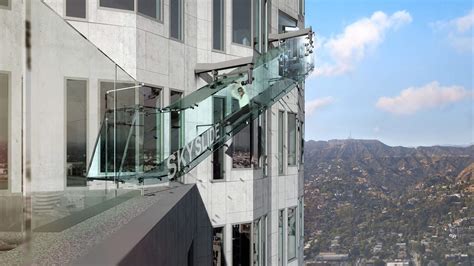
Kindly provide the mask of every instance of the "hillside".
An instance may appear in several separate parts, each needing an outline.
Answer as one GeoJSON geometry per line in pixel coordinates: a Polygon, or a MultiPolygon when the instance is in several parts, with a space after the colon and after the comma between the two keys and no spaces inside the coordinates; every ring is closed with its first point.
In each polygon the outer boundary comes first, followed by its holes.
{"type": "Polygon", "coordinates": [[[351,140],[311,141],[305,143],[305,232],[306,242],[305,253],[308,260],[314,259],[319,252],[349,253],[352,261],[363,260],[413,259],[443,261],[444,255],[458,252],[468,252],[468,240],[473,239],[474,209],[472,194],[472,174],[474,166],[474,146],[464,147],[445,147],[441,146],[409,148],[403,147],[390,147],[377,140],[351,140]],[[459,224],[454,226],[456,220],[459,224]]]}

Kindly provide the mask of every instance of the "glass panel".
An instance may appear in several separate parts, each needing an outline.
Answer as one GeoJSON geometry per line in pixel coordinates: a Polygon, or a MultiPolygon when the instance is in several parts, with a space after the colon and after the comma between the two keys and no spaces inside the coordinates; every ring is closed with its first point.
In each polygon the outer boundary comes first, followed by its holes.
{"type": "Polygon", "coordinates": [[[279,110],[278,115],[278,170],[281,176],[284,172],[284,112],[279,110]]]}
{"type": "Polygon", "coordinates": [[[75,80],[69,79],[66,81],[67,107],[67,186],[85,186],[86,184],[87,157],[86,153],[87,141],[87,80],[75,80]]]}
{"type": "Polygon", "coordinates": [[[288,261],[292,260],[292,259],[296,258],[296,208],[294,207],[292,208],[288,208],[288,227],[287,229],[288,241],[287,245],[288,249],[288,261]]]}
{"type": "Polygon", "coordinates": [[[134,0],[100,0],[100,6],[103,7],[113,8],[118,9],[134,11],[134,0]]]}
{"type": "Polygon", "coordinates": [[[11,0],[0,0],[0,6],[10,7],[9,6],[9,1],[11,0]]]}
{"type": "Polygon", "coordinates": [[[251,19],[252,9],[251,0],[233,0],[232,13],[232,42],[248,46],[252,45],[251,44],[251,19]]]}
{"type": "Polygon", "coordinates": [[[154,18],[160,21],[162,20],[161,13],[162,0],[137,0],[137,7],[138,13],[154,18]]]}
{"type": "Polygon", "coordinates": [[[213,266],[222,266],[226,265],[224,251],[224,227],[219,227],[217,228],[213,228],[213,266]]]}
{"type": "Polygon", "coordinates": [[[180,40],[182,40],[183,24],[183,5],[182,0],[170,0],[170,36],[175,39],[180,40]]]}
{"type": "Polygon", "coordinates": [[[287,31],[292,28],[296,28],[297,26],[297,20],[293,18],[287,14],[281,11],[279,11],[278,20],[278,33],[283,33],[287,31]]]}
{"type": "Polygon", "coordinates": [[[288,113],[288,122],[287,126],[288,126],[287,130],[288,140],[288,165],[296,165],[296,114],[292,113],[288,113]]]}
{"type": "Polygon", "coordinates": [[[213,49],[218,50],[224,50],[224,0],[213,0],[213,49]]]}
{"type": "Polygon", "coordinates": [[[299,0],[299,13],[300,15],[304,15],[305,13],[305,0],[299,0]]]}
{"type": "MultiPolygon", "coordinates": [[[[224,77],[191,93],[184,97],[178,92],[170,92],[172,104],[160,110],[148,108],[135,107],[135,111],[127,113],[128,124],[139,128],[143,127],[139,119],[134,119],[133,112],[139,117],[153,115],[163,115],[162,132],[171,132],[165,136],[169,144],[166,148],[165,157],[151,170],[140,173],[141,166],[139,160],[135,160],[137,164],[136,172],[125,174],[121,180],[125,181],[129,179],[134,182],[133,176],[140,176],[138,181],[158,179],[162,181],[180,177],[223,146],[228,140],[233,139],[231,146],[227,150],[228,155],[233,158],[233,167],[251,167],[255,165],[261,166],[262,146],[263,141],[257,142],[262,139],[262,122],[260,116],[263,112],[296,86],[299,81],[305,78],[313,68],[312,58],[308,49],[309,39],[305,37],[298,37],[286,41],[262,56],[258,57],[254,65],[253,75],[254,79],[252,84],[246,84],[247,75],[224,77]],[[216,96],[225,100],[224,116],[212,116],[216,96]],[[184,126],[189,129],[184,131],[184,126]]],[[[136,141],[135,150],[139,152],[142,140],[136,141]]],[[[115,151],[115,156],[120,157],[120,153],[115,151]]],[[[215,161],[219,160],[217,152],[215,161]]],[[[131,130],[129,134],[134,135],[131,130]]]]}
{"type": "Polygon", "coordinates": [[[283,265],[283,261],[284,239],[284,210],[282,209],[283,210],[279,210],[278,229],[278,265],[282,266],[283,265]]]}
{"type": "Polygon", "coordinates": [[[86,0],[67,0],[66,3],[66,16],[71,17],[84,18],[85,20],[86,16],[86,0]]]}
{"type": "Polygon", "coordinates": [[[232,225],[232,257],[233,265],[249,265],[251,262],[251,227],[252,223],[248,223],[244,224],[232,225]]]}
{"type": "Polygon", "coordinates": [[[4,190],[8,189],[9,159],[9,109],[9,75],[4,73],[0,73],[0,190],[4,190]]]}

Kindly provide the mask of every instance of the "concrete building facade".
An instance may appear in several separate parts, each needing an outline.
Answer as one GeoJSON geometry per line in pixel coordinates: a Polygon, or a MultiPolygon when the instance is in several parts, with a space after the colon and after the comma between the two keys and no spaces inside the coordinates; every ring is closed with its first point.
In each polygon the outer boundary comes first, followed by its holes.
{"type": "MultiPolygon", "coordinates": [[[[24,120],[22,113],[30,111],[31,133],[31,191],[67,191],[102,183],[95,181],[82,182],[69,177],[83,175],[92,162],[107,105],[106,90],[132,87],[138,83],[146,85],[156,107],[165,107],[207,85],[207,81],[196,73],[196,65],[206,63],[220,63],[247,57],[256,57],[267,52],[272,46],[269,36],[304,28],[304,0],[44,0],[40,7],[33,9],[31,28],[40,30],[41,35],[32,35],[31,103],[25,108],[22,92],[24,50],[17,47],[24,41],[23,31],[12,30],[23,24],[25,13],[23,1],[5,0],[0,2],[0,108],[3,113],[0,117],[0,145],[0,164],[6,171],[0,173],[0,194],[20,193],[23,189],[22,176],[22,135],[24,120]],[[50,12],[56,15],[41,15],[50,12]],[[63,24],[57,22],[61,17],[63,24]],[[81,34],[87,41],[81,40],[81,34]]],[[[302,82],[258,117],[258,130],[249,125],[225,143],[220,152],[207,157],[180,179],[184,184],[196,184],[213,228],[214,264],[222,265],[303,265],[304,219],[303,186],[304,85],[302,82]],[[239,153],[230,150],[238,146],[249,154],[256,151],[254,146],[258,144],[258,163],[245,153],[241,161],[239,153]],[[253,138],[266,138],[263,143],[253,138]]],[[[187,119],[179,125],[178,143],[189,143],[200,127],[213,121],[210,113],[208,118],[187,119]]],[[[160,146],[161,158],[166,158],[173,151],[174,130],[162,131],[153,145],[160,146]]],[[[127,96],[135,102],[147,101],[139,92],[127,96]]],[[[163,118],[165,124],[173,119],[172,114],[163,118]]]]}

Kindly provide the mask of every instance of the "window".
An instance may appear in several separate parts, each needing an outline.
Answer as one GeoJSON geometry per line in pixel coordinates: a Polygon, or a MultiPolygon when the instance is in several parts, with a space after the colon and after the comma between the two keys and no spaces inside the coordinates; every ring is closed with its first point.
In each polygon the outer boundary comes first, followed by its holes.
{"type": "Polygon", "coordinates": [[[10,0],[0,0],[0,8],[7,7],[5,8],[10,8],[10,0]]]}
{"type": "Polygon", "coordinates": [[[302,16],[304,16],[305,12],[305,0],[299,0],[299,14],[302,16]]]}
{"type": "Polygon", "coordinates": [[[253,3],[254,4],[253,11],[253,32],[254,42],[253,40],[254,49],[260,52],[261,52],[261,14],[261,0],[254,0],[253,3]]]}
{"type": "Polygon", "coordinates": [[[140,89],[140,104],[145,107],[146,114],[140,115],[140,119],[144,122],[140,123],[144,128],[139,127],[140,134],[140,139],[143,140],[143,147],[141,157],[141,164],[143,167],[142,171],[148,171],[153,169],[155,165],[161,161],[162,150],[161,139],[161,114],[154,111],[161,106],[161,89],[147,86],[140,89]]]}
{"type": "Polygon", "coordinates": [[[251,255],[250,257],[251,251],[251,223],[247,223],[245,224],[238,224],[232,226],[232,257],[233,265],[249,265],[251,262],[251,255]]]}
{"type": "MultiPolygon", "coordinates": [[[[181,147],[182,141],[181,142],[182,134],[182,113],[179,111],[172,111],[170,114],[171,127],[170,128],[170,154],[176,151],[181,147]]],[[[176,102],[181,99],[183,94],[182,92],[174,91],[170,91],[170,104],[172,104],[176,102]]]]}
{"type": "Polygon", "coordinates": [[[251,159],[252,155],[251,150],[251,128],[250,124],[245,127],[233,137],[232,144],[232,168],[251,168],[251,159]]]}
{"type": "Polygon", "coordinates": [[[284,112],[279,110],[278,115],[278,170],[279,174],[282,175],[284,172],[284,112]]]}
{"type": "Polygon", "coordinates": [[[66,0],[66,8],[65,12],[67,17],[71,17],[78,18],[86,19],[86,0],[66,0]]]}
{"type": "Polygon", "coordinates": [[[224,0],[213,0],[213,49],[223,51],[224,49],[224,29],[225,25],[224,16],[224,0]]]}
{"type": "Polygon", "coordinates": [[[283,265],[284,245],[284,209],[280,209],[282,210],[279,210],[279,214],[278,231],[278,265],[282,266],[283,265]]]}
{"type": "Polygon", "coordinates": [[[278,33],[283,33],[289,31],[289,30],[297,28],[297,20],[293,18],[285,13],[281,11],[279,11],[278,20],[278,33]]]}
{"type": "Polygon", "coordinates": [[[224,254],[224,227],[213,228],[213,266],[222,266],[226,265],[224,254]]]}
{"type": "Polygon", "coordinates": [[[292,260],[292,259],[296,258],[296,240],[297,242],[296,235],[296,207],[292,207],[294,208],[288,208],[288,218],[287,239],[288,242],[287,245],[288,250],[287,248],[288,254],[287,252],[288,261],[292,260]]]}
{"type": "Polygon", "coordinates": [[[299,200],[299,208],[298,206],[299,214],[299,224],[300,238],[304,243],[304,197],[301,197],[299,200]]]}
{"type": "Polygon", "coordinates": [[[10,87],[9,75],[5,73],[0,73],[0,190],[4,190],[8,189],[9,151],[9,85],[10,87]]]}
{"type": "Polygon", "coordinates": [[[150,17],[159,21],[162,21],[162,16],[163,0],[137,0],[137,9],[138,13],[146,16],[150,17]]]}
{"type": "Polygon", "coordinates": [[[170,37],[174,38],[174,39],[182,41],[183,39],[183,29],[184,31],[183,22],[183,0],[170,0],[170,37]]]}
{"type": "Polygon", "coordinates": [[[67,186],[86,186],[86,177],[87,163],[86,159],[87,153],[87,88],[87,80],[80,80],[66,79],[66,93],[67,141],[67,152],[66,156],[67,170],[67,186]]]}
{"type": "Polygon", "coordinates": [[[103,7],[119,9],[125,10],[134,11],[135,0],[100,0],[100,6],[103,7]]]}
{"type": "Polygon", "coordinates": [[[251,17],[252,11],[251,0],[233,0],[232,13],[232,42],[248,46],[252,45],[251,44],[251,17]]]}
{"type": "MultiPolygon", "coordinates": [[[[213,158],[212,162],[213,168],[213,179],[217,180],[224,178],[224,149],[221,147],[213,152],[213,158]]],[[[214,124],[220,123],[224,119],[225,115],[225,98],[216,96],[213,99],[213,116],[214,124]]]]}
{"type": "Polygon", "coordinates": [[[296,165],[296,114],[292,113],[288,113],[287,135],[288,137],[288,165],[296,165]]]}
{"type": "Polygon", "coordinates": [[[261,249],[261,223],[261,219],[258,219],[253,222],[253,265],[260,265],[261,249]]]}

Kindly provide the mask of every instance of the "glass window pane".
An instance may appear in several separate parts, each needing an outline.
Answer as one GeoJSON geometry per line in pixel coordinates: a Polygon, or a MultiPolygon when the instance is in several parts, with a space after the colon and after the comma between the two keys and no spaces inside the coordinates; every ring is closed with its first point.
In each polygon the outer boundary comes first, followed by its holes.
{"type": "Polygon", "coordinates": [[[139,13],[156,19],[160,21],[161,21],[161,10],[162,0],[137,0],[137,9],[139,13]]]}
{"type": "Polygon", "coordinates": [[[100,0],[100,6],[103,7],[114,8],[118,9],[134,11],[134,0],[100,0]]]}
{"type": "Polygon", "coordinates": [[[86,18],[86,0],[67,0],[66,3],[66,16],[69,17],[86,18]]]}
{"type": "Polygon", "coordinates": [[[279,174],[283,174],[284,170],[284,164],[283,159],[284,154],[283,150],[284,146],[284,113],[283,111],[279,111],[278,116],[278,168],[279,174]]]}
{"type": "Polygon", "coordinates": [[[251,130],[250,125],[248,125],[244,128],[233,137],[232,146],[232,168],[251,168],[251,130]]]}
{"type": "Polygon", "coordinates": [[[226,265],[224,254],[224,227],[213,228],[213,266],[221,266],[226,265]]]}
{"type": "Polygon", "coordinates": [[[224,33],[224,0],[213,0],[213,49],[218,50],[224,50],[224,37],[223,39],[224,33]]]}
{"type": "Polygon", "coordinates": [[[287,239],[288,243],[287,242],[288,252],[288,260],[292,260],[292,259],[296,258],[296,208],[289,208],[288,211],[288,222],[287,235],[288,235],[287,239]]]}
{"type": "Polygon", "coordinates": [[[253,226],[253,265],[260,265],[260,255],[261,249],[260,251],[261,246],[260,231],[260,220],[262,219],[258,219],[254,221],[253,226]]]}
{"type": "Polygon", "coordinates": [[[180,40],[182,40],[183,22],[183,4],[182,0],[170,0],[170,36],[175,39],[180,40]]]}
{"type": "Polygon", "coordinates": [[[260,21],[261,15],[261,0],[254,0],[253,15],[253,28],[254,46],[255,50],[259,51],[260,52],[261,50],[260,45],[260,41],[261,33],[260,35],[261,25],[261,19],[260,21]]]}
{"type": "Polygon", "coordinates": [[[233,265],[248,265],[252,262],[250,261],[251,257],[251,222],[246,224],[240,224],[232,226],[232,257],[233,265]]]}
{"type": "Polygon", "coordinates": [[[9,162],[8,158],[9,150],[9,122],[8,124],[9,116],[9,75],[0,72],[0,190],[8,189],[8,172],[9,162]]]}
{"type": "Polygon", "coordinates": [[[251,4],[251,0],[233,0],[232,13],[232,42],[240,44],[250,46],[251,44],[251,13],[252,15],[251,8],[252,10],[251,4]]]}
{"type": "Polygon", "coordinates": [[[0,0],[0,6],[2,6],[9,7],[9,0],[0,0]]]}
{"type": "Polygon", "coordinates": [[[290,113],[288,115],[288,130],[287,128],[288,136],[288,165],[296,165],[296,114],[290,113]]]}
{"type": "MultiPolygon", "coordinates": [[[[181,142],[182,122],[181,115],[182,117],[182,112],[176,111],[172,111],[170,115],[171,117],[170,139],[170,154],[176,151],[180,148],[181,142]]],[[[170,104],[172,104],[182,98],[182,92],[172,91],[170,93],[170,104]]]]}
{"type": "Polygon", "coordinates": [[[285,13],[281,11],[279,11],[278,22],[278,32],[281,33],[286,32],[287,28],[296,28],[297,26],[297,20],[293,18],[285,13]]]}
{"type": "MultiPolygon", "coordinates": [[[[213,158],[212,162],[213,168],[213,179],[223,179],[224,177],[224,151],[222,147],[213,152],[213,158]]],[[[214,123],[217,123],[222,122],[225,116],[225,98],[223,97],[219,97],[215,96],[214,98],[213,96],[213,117],[214,123]]]]}
{"type": "Polygon", "coordinates": [[[283,210],[279,210],[279,214],[278,231],[278,265],[282,266],[283,264],[283,257],[284,231],[284,210],[282,209],[283,210]]]}
{"type": "Polygon", "coordinates": [[[87,136],[87,80],[67,80],[66,84],[67,104],[67,186],[86,186],[86,177],[87,163],[86,158],[87,136]]]}

